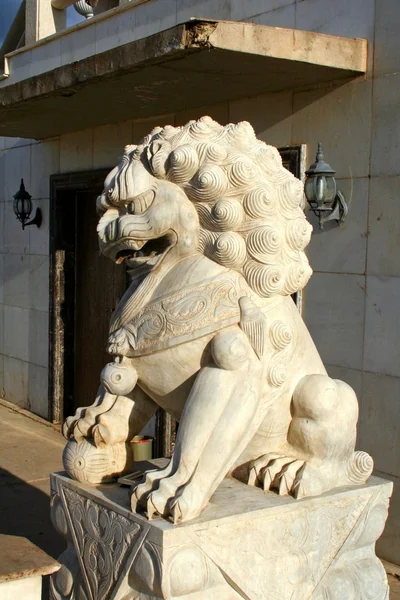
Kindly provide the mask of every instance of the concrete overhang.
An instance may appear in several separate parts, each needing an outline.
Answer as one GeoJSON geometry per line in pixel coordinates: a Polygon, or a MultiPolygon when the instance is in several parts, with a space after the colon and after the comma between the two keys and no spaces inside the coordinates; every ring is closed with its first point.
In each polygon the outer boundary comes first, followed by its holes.
{"type": "MultiPolygon", "coordinates": [[[[367,40],[351,39],[303,31],[272,27],[248,23],[192,19],[172,28],[14,83],[3,81],[0,91],[0,135],[42,139],[68,132],[130,119],[139,119],[256,95],[268,92],[306,88],[351,79],[365,74],[367,67],[367,40]]],[[[31,45],[32,61],[35,61],[35,48],[31,45]]]]}

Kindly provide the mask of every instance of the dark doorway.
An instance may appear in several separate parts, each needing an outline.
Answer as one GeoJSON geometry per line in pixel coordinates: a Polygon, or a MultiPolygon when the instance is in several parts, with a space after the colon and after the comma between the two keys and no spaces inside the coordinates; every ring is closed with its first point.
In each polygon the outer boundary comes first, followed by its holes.
{"type": "Polygon", "coordinates": [[[75,411],[77,407],[91,405],[95,400],[101,370],[110,359],[105,350],[110,317],[126,288],[125,268],[115,264],[99,252],[96,228],[98,219],[96,211],[96,198],[102,191],[104,178],[108,170],[86,173],[78,173],[52,177],[50,254],[51,260],[50,392],[53,422],[61,422],[75,411]]]}

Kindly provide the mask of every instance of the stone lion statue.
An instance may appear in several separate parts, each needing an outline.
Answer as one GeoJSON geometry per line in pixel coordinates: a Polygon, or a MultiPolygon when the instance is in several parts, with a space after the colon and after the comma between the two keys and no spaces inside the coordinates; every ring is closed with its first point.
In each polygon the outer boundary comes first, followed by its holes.
{"type": "Polygon", "coordinates": [[[277,150],[256,139],[250,123],[220,125],[207,116],[181,127],[157,127],[137,146],[127,146],[121,160],[106,178],[104,190],[97,203],[100,214],[98,229],[101,252],[118,263],[126,261],[132,281],[111,319],[108,350],[115,360],[103,369],[98,397],[92,407],[80,410],[64,424],[65,435],[70,439],[64,454],[65,469],[80,481],[104,481],[131,467],[124,449],[160,406],[180,422],[174,453],[166,468],[149,472],[132,492],[132,508],[184,522],[199,515],[224,477],[233,475],[244,482],[298,498],[320,494],[334,487],[364,483],[372,472],[372,459],[364,452],[355,452],[358,405],[354,391],[343,382],[329,378],[291,295],[305,286],[312,272],[304,252],[312,230],[301,209],[302,183],[284,168],[277,150]]]}

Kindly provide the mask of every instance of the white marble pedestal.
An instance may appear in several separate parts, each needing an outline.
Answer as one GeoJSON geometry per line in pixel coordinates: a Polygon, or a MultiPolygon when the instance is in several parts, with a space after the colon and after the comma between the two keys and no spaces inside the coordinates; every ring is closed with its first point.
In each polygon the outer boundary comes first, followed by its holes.
{"type": "Polygon", "coordinates": [[[224,479],[201,518],[176,526],[162,519],[150,521],[129,511],[128,490],[117,485],[90,486],[75,482],[63,474],[53,474],[52,479],[52,517],[56,527],[67,539],[68,547],[59,560],[63,567],[52,578],[52,600],[147,600],[153,599],[185,600],[387,600],[389,596],[386,574],[375,554],[374,545],[384,528],[392,484],[373,476],[365,486],[340,488],[319,497],[296,500],[247,486],[231,479],[224,479]]]}

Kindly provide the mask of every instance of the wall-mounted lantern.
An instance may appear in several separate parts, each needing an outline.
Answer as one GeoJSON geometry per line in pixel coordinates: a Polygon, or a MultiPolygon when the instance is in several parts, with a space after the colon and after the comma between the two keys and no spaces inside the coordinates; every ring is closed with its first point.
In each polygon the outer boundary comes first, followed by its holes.
{"type": "Polygon", "coordinates": [[[319,221],[319,226],[322,230],[325,223],[334,219],[339,225],[346,218],[348,211],[348,207],[341,192],[337,190],[334,174],[337,173],[324,160],[324,156],[322,150],[322,144],[318,142],[318,150],[316,156],[316,160],[305,173],[306,174],[305,189],[305,195],[312,211],[317,217],[319,221]]]}
{"type": "Polygon", "coordinates": [[[35,225],[39,228],[42,222],[42,217],[41,213],[40,208],[36,209],[35,217],[31,221],[27,222],[30,216],[32,211],[32,207],[31,196],[26,190],[22,178],[21,183],[19,190],[14,196],[13,208],[18,220],[22,223],[22,229],[25,229],[25,227],[31,225],[35,225]]]}

